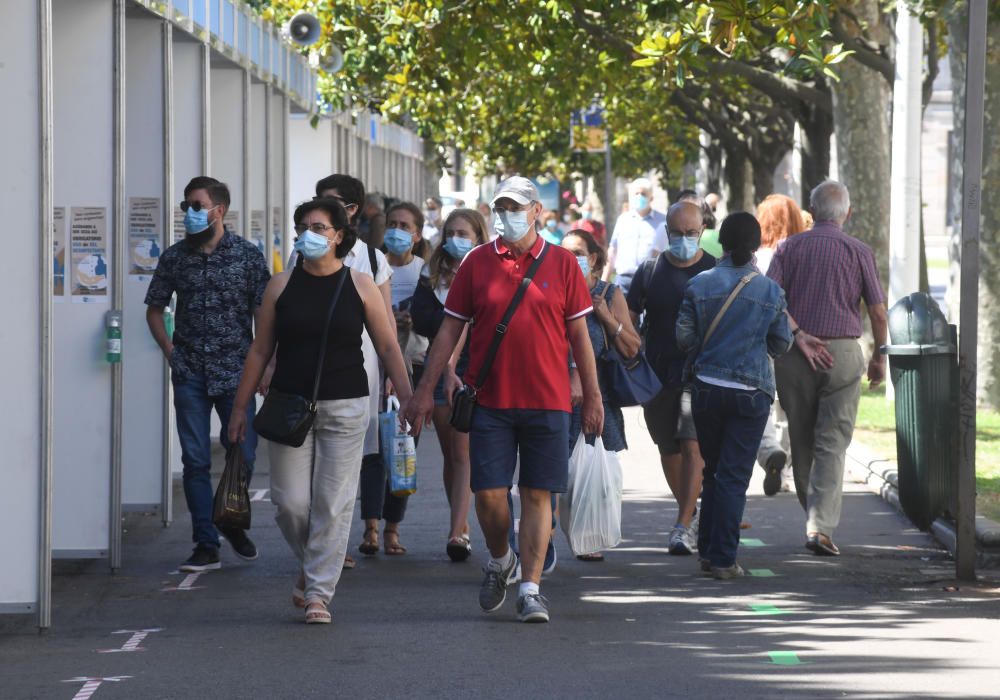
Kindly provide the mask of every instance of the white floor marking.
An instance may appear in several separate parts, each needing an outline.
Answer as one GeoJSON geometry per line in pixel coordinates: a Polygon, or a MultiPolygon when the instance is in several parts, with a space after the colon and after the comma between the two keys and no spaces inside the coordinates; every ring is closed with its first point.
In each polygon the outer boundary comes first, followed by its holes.
{"type": "Polygon", "coordinates": [[[186,575],[179,585],[175,587],[171,586],[164,587],[161,591],[189,591],[204,588],[201,586],[194,586],[195,581],[206,572],[194,572],[186,575]]]}
{"type": "Polygon", "coordinates": [[[89,700],[104,681],[117,682],[126,679],[131,678],[131,676],[114,676],[112,677],[79,677],[62,681],[69,683],[83,683],[83,685],[72,700],[89,700]]]}
{"type": "Polygon", "coordinates": [[[151,633],[162,631],[163,628],[150,628],[139,630],[119,630],[112,633],[116,635],[121,634],[131,634],[131,637],[125,642],[121,648],[99,650],[99,653],[107,653],[130,652],[142,651],[146,650],[138,645],[151,633]]]}
{"type": "Polygon", "coordinates": [[[260,489],[252,491],[251,502],[260,502],[265,500],[269,493],[269,489],[260,489]]]}

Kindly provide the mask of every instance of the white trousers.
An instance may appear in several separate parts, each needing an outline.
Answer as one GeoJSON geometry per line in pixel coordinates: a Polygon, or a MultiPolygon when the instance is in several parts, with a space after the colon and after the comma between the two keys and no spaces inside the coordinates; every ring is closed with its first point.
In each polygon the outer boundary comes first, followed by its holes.
{"type": "Polygon", "coordinates": [[[296,448],[270,442],[271,499],[277,508],[276,521],[284,537],[302,566],[305,577],[305,599],[322,599],[326,604],[331,600],[340,577],[347,548],[355,499],[357,494],[364,440],[369,421],[369,397],[351,399],[319,401],[314,424],[302,447],[296,448]]]}
{"type": "Polygon", "coordinates": [[[371,338],[365,328],[362,333],[362,350],[365,370],[368,378],[370,411],[368,427],[364,439],[364,455],[379,453],[379,428],[378,419],[380,408],[379,403],[381,391],[379,359],[371,338]]]}

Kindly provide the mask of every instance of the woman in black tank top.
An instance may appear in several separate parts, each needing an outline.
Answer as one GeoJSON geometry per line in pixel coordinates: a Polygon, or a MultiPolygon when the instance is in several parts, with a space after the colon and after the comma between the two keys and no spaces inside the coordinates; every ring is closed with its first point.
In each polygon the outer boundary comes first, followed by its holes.
{"type": "Polygon", "coordinates": [[[329,623],[331,618],[327,608],[342,571],[361,466],[363,442],[369,419],[368,383],[361,348],[361,332],[366,326],[381,360],[396,388],[401,406],[405,408],[411,394],[404,364],[381,294],[370,276],[352,271],[341,261],[357,240],[342,205],[333,198],[313,200],[297,207],[294,216],[300,260],[293,269],[272,277],[257,314],[255,339],[247,358],[228,430],[231,441],[241,441],[248,429],[245,411],[276,349],[276,369],[270,386],[277,390],[311,398],[320,351],[324,358],[318,393],[316,418],[304,444],[298,449],[270,442],[271,489],[278,525],[303,568],[293,591],[293,604],[306,609],[306,623],[329,623]],[[320,347],[327,316],[339,282],[344,281],[331,318],[326,347],[320,347]]]}

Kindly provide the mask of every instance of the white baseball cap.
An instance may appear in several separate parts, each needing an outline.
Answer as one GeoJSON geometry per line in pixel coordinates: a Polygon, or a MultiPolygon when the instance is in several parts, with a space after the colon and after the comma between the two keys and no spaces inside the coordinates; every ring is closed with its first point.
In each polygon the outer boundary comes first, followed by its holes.
{"type": "Polygon", "coordinates": [[[519,176],[512,176],[499,183],[494,193],[494,197],[491,201],[491,206],[495,205],[498,200],[502,198],[508,198],[516,202],[521,205],[527,205],[534,201],[539,201],[539,195],[537,189],[533,183],[527,178],[519,176]]]}

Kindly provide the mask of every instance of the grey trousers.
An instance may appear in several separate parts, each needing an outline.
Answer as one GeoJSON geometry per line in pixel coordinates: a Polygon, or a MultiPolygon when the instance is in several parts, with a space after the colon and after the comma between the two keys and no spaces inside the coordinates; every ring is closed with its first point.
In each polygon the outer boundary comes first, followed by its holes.
{"type": "Polygon", "coordinates": [[[340,577],[348,544],[360,473],[364,439],[369,420],[369,397],[340,400],[318,401],[315,422],[303,445],[297,448],[270,442],[271,500],[277,507],[276,520],[280,530],[302,566],[305,578],[305,600],[319,599],[326,603],[331,600],[340,577]]]}
{"type": "Polygon", "coordinates": [[[833,357],[835,366],[828,370],[813,371],[797,347],[775,361],[776,380],[780,401],[788,417],[793,470],[797,495],[806,512],[806,532],[818,532],[831,536],[840,521],[845,457],[852,438],[859,403],[861,377],[864,370],[864,358],[859,342],[852,339],[829,340],[828,349],[833,357]]]}

